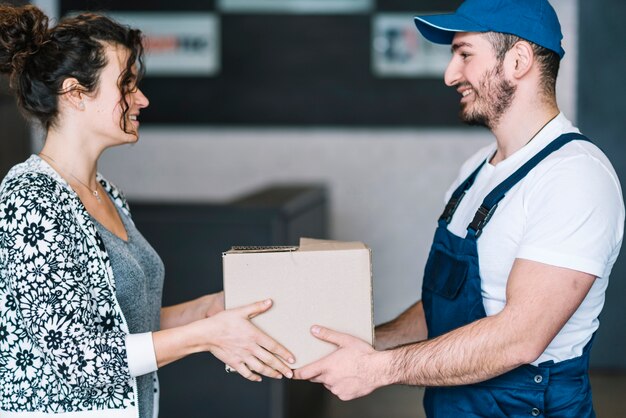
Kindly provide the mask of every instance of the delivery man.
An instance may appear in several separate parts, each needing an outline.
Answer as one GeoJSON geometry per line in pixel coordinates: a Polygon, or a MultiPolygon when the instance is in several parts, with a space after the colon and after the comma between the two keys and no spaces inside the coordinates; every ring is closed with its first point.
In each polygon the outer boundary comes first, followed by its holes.
{"type": "Polygon", "coordinates": [[[461,119],[469,124],[484,125],[494,134],[496,142],[475,154],[462,167],[447,196],[448,203],[441,215],[425,270],[421,300],[392,321],[377,328],[377,351],[359,339],[315,325],[312,334],[339,347],[333,354],[296,371],[296,377],[321,383],[343,400],[361,397],[384,385],[399,384],[426,386],[424,405],[428,417],[498,417],[513,416],[594,417],[588,374],[589,354],[612,267],[618,255],[623,236],[624,208],[619,181],[606,156],[574,127],[556,105],[555,84],[560,60],[564,54],[560,25],[556,13],[547,0],[466,0],[454,14],[418,16],[414,20],[421,34],[434,43],[451,44],[452,57],[445,73],[445,84],[459,91],[461,119]]]}

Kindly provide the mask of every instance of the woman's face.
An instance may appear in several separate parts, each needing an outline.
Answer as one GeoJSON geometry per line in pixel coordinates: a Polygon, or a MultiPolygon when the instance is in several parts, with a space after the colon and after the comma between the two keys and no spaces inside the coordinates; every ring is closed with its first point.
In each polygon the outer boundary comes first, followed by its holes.
{"type": "Polygon", "coordinates": [[[133,143],[138,140],[139,116],[141,110],[149,105],[149,101],[135,84],[135,80],[131,80],[126,97],[126,101],[128,105],[128,110],[124,116],[119,84],[126,65],[129,53],[127,49],[123,47],[107,44],[105,51],[107,65],[103,68],[99,78],[98,86],[94,94],[89,94],[84,96],[86,116],[88,117],[88,126],[93,127],[92,134],[104,141],[103,146],[107,147],[127,143],[133,143]],[[122,128],[125,124],[127,133],[122,128]]]}

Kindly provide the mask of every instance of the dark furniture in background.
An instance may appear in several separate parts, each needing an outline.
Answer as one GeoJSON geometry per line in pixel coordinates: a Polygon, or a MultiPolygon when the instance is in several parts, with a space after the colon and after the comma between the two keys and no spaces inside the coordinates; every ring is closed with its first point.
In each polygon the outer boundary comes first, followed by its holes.
{"type": "MultiPolygon", "coordinates": [[[[298,186],[274,186],[225,204],[137,202],[131,204],[133,218],[140,231],[159,253],[165,263],[166,273],[163,301],[164,306],[186,301],[204,294],[222,290],[222,252],[234,245],[296,245],[300,237],[327,238],[328,201],[324,187],[317,185],[298,186]]],[[[320,416],[318,408],[322,407],[322,387],[308,382],[264,379],[262,383],[249,382],[238,375],[225,373],[223,364],[208,353],[202,353],[166,366],[159,371],[161,387],[160,418],[188,417],[243,418],[311,418],[320,416]]]]}

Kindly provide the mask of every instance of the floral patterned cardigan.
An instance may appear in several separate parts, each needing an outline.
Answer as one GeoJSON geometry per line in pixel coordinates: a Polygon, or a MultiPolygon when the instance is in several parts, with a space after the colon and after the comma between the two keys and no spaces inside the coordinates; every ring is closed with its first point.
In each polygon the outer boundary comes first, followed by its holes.
{"type": "MultiPolygon", "coordinates": [[[[64,417],[137,417],[136,396],[136,382],[129,372],[125,341],[128,328],[116,298],[112,269],[104,245],[84,207],[75,193],[51,167],[36,155],[11,169],[0,187],[0,417],[18,417],[27,411],[38,411],[37,418],[64,412],[64,417]]],[[[99,180],[116,205],[128,214],[127,203],[117,188],[98,175],[99,180]]]]}

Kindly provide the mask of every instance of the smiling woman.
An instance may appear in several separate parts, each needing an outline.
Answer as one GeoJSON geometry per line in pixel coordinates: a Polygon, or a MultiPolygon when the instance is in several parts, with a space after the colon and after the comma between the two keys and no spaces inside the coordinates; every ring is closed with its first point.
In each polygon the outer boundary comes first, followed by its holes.
{"type": "MultiPolygon", "coordinates": [[[[132,66],[128,76],[124,77],[125,67],[131,55],[126,48],[116,45],[104,44],[104,54],[107,64],[101,72],[97,94],[81,94],[80,90],[75,92],[75,100],[79,101],[79,107],[84,107],[83,113],[98,137],[107,138],[106,143],[111,146],[121,143],[129,143],[137,141],[139,137],[139,124],[138,117],[141,110],[149,105],[149,101],[137,86],[137,72],[136,65],[132,66]]],[[[63,90],[70,92],[75,89],[76,80],[67,78],[64,83],[67,87],[63,90]]]]}
{"type": "Polygon", "coordinates": [[[162,260],[134,226],[128,205],[121,192],[97,172],[98,157],[108,148],[139,140],[139,113],[150,103],[138,87],[143,71],[141,33],[98,14],[84,14],[62,20],[50,29],[47,17],[33,5],[20,8],[0,5],[0,73],[7,73],[23,114],[46,128],[46,140],[42,151],[10,170],[0,186],[0,389],[0,413],[1,417],[43,417],[61,414],[65,417],[156,417],[158,413],[157,368],[195,352],[209,351],[250,380],[259,381],[262,375],[277,378],[293,375],[286,362],[293,362],[291,353],[251,324],[249,319],[271,308],[270,300],[231,310],[224,310],[222,293],[207,295],[183,304],[160,308],[164,274],[162,260]]]}

